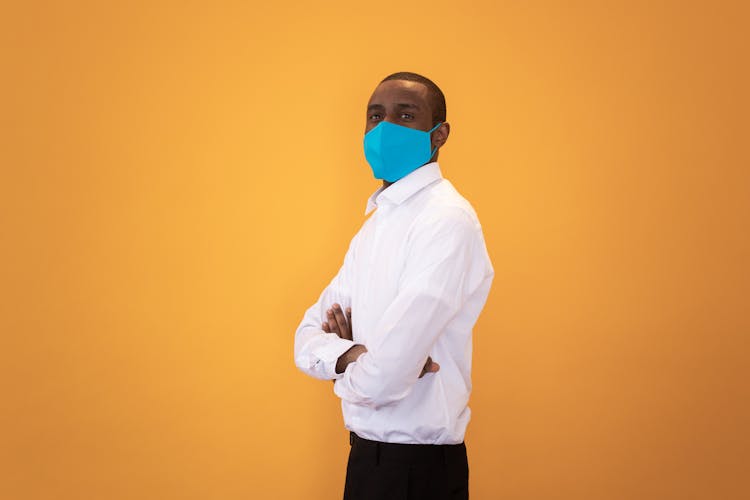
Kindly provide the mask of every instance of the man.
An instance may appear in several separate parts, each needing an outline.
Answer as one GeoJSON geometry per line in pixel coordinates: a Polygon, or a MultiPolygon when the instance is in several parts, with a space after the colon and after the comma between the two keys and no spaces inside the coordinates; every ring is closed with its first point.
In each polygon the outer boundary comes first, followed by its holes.
{"type": "Polygon", "coordinates": [[[334,392],[342,401],[342,409],[351,444],[344,495],[345,500],[376,499],[468,499],[468,468],[464,436],[470,416],[468,402],[471,386],[472,329],[487,297],[494,274],[476,214],[471,206],[443,176],[436,159],[450,132],[443,93],[431,80],[413,73],[397,73],[384,78],[369,99],[364,140],[365,155],[375,177],[384,183],[369,199],[366,214],[376,209],[352,240],[340,270],[302,320],[295,334],[295,363],[304,372],[316,378],[335,380],[334,392]]]}

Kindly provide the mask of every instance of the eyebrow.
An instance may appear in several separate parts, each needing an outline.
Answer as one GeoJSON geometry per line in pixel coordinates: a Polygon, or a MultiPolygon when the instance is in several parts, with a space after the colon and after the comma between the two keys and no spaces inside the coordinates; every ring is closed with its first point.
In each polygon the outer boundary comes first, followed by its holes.
{"type": "MultiPolygon", "coordinates": [[[[420,106],[414,103],[397,103],[395,106],[400,109],[412,109],[421,110],[420,106]]],[[[368,111],[384,109],[386,107],[381,104],[370,104],[367,108],[368,111]]]]}

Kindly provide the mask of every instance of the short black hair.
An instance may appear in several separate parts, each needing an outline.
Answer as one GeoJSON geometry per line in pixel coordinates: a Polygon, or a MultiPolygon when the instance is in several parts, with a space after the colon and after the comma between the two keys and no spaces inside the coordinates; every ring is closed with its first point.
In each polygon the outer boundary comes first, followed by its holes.
{"type": "Polygon", "coordinates": [[[427,87],[431,104],[433,125],[445,122],[446,118],[446,104],[445,97],[442,91],[433,81],[428,78],[413,72],[398,72],[390,75],[383,79],[381,83],[391,80],[402,80],[420,83],[427,87]]]}

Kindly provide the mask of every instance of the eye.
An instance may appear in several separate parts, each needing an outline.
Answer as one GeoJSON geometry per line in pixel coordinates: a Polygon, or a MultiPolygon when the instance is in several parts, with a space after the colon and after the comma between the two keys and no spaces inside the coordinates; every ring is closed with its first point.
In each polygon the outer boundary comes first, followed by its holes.
{"type": "Polygon", "coordinates": [[[403,113],[399,116],[404,120],[413,120],[414,118],[415,117],[411,114],[407,113],[403,113]]]}
{"type": "Polygon", "coordinates": [[[373,121],[378,121],[382,119],[381,115],[376,113],[375,113],[368,116],[368,120],[373,121]]]}

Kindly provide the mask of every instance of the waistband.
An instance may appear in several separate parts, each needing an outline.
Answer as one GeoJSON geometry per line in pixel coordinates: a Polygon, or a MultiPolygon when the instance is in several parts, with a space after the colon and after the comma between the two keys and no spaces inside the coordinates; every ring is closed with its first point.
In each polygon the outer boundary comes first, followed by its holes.
{"type": "Polygon", "coordinates": [[[351,455],[362,458],[371,457],[376,463],[382,461],[415,462],[421,463],[442,461],[446,463],[458,459],[465,459],[466,455],[465,443],[436,445],[430,444],[416,444],[388,443],[363,439],[353,432],[350,432],[350,444],[352,448],[351,455]]]}

